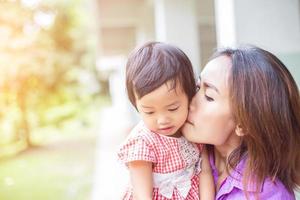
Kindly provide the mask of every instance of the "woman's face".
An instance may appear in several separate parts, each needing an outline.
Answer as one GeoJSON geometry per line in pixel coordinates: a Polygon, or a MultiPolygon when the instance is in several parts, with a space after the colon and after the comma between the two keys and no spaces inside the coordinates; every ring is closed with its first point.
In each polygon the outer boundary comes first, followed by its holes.
{"type": "Polygon", "coordinates": [[[235,127],[235,123],[232,117],[229,101],[229,90],[227,82],[231,66],[231,61],[229,57],[221,56],[212,60],[206,65],[201,74],[201,80],[198,84],[199,90],[193,99],[191,103],[187,122],[184,125],[182,129],[183,135],[189,140],[193,142],[217,145],[223,145],[230,141],[233,138],[237,137],[234,133],[235,127]]]}

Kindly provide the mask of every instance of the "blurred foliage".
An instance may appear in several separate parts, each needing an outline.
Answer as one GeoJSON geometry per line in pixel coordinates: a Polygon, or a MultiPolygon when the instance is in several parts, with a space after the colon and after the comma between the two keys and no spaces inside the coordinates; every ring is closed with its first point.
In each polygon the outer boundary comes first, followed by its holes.
{"type": "Polygon", "coordinates": [[[91,12],[88,11],[89,1],[79,0],[7,0],[0,3],[0,68],[1,72],[0,85],[0,146],[4,146],[22,143],[24,148],[35,145],[32,134],[36,129],[52,126],[58,126],[65,121],[78,118],[87,105],[99,97],[100,85],[95,72],[95,55],[96,35],[93,28],[91,12]]]}

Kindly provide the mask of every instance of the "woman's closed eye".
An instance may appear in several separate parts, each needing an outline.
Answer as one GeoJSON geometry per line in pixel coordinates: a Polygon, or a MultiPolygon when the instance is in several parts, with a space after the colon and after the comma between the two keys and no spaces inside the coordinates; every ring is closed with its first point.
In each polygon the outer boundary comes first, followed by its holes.
{"type": "Polygon", "coordinates": [[[210,102],[213,101],[215,100],[213,98],[208,96],[205,94],[205,99],[210,102]]]}

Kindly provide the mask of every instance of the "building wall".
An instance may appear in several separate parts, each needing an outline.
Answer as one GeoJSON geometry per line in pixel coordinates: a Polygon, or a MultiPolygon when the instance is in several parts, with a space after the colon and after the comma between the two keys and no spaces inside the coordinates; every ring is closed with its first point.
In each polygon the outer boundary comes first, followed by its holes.
{"type": "Polygon", "coordinates": [[[274,51],[276,53],[289,53],[300,52],[300,25],[299,2],[298,0],[267,0],[263,1],[259,0],[235,0],[234,6],[236,29],[236,35],[237,43],[252,43],[274,51]]]}
{"type": "Polygon", "coordinates": [[[234,10],[236,33],[236,43],[250,43],[266,49],[278,56],[286,65],[296,80],[300,87],[300,4],[298,0],[274,0],[270,1],[252,0],[251,1],[245,0],[234,0],[234,10]]]}

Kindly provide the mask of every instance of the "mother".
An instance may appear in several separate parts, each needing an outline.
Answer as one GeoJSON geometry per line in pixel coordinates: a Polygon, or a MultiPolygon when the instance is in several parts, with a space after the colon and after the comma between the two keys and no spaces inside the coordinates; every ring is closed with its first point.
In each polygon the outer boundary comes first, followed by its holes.
{"type": "Polygon", "coordinates": [[[274,200],[285,199],[295,199],[293,191],[299,183],[300,177],[299,173],[300,167],[300,102],[299,91],[293,78],[282,62],[271,53],[257,47],[247,46],[236,49],[224,49],[216,53],[211,61],[206,65],[201,74],[199,89],[190,106],[190,111],[187,123],[182,127],[183,134],[189,140],[195,142],[209,144],[208,151],[216,186],[216,199],[220,200],[251,199],[270,199],[274,200]]]}

